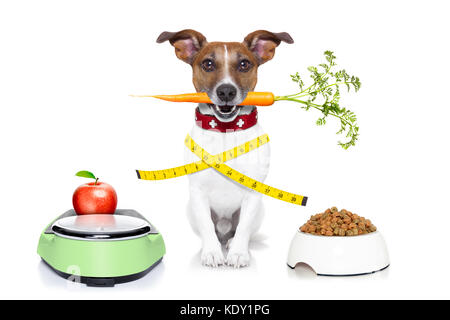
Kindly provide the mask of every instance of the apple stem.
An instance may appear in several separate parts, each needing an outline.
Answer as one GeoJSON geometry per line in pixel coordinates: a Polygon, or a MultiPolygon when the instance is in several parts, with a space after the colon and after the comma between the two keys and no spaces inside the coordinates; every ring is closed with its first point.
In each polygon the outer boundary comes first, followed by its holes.
{"type": "Polygon", "coordinates": [[[95,183],[94,181],[94,185],[97,185],[97,183],[99,179],[100,178],[96,178],[95,183]]]}

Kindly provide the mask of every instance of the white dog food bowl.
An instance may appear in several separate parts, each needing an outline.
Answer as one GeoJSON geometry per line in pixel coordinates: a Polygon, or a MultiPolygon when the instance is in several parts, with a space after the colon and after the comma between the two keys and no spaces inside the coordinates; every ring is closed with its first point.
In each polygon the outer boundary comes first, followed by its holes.
{"type": "Polygon", "coordinates": [[[389,258],[387,248],[384,239],[379,231],[357,236],[322,236],[305,233],[298,230],[293,239],[290,246],[287,263],[289,267],[293,269],[299,263],[304,263],[308,265],[315,271],[317,275],[334,276],[346,276],[367,274],[372,273],[386,269],[389,265],[389,258]]]}

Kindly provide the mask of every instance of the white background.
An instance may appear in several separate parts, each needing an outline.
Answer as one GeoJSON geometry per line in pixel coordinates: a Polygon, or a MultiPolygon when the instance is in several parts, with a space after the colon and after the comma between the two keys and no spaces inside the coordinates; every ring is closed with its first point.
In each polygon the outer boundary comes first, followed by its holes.
{"type": "Polygon", "coordinates": [[[449,128],[450,107],[448,99],[449,49],[449,7],[446,1],[233,1],[79,1],[1,1],[0,8],[0,143],[1,148],[0,205],[0,298],[7,298],[295,298],[450,298],[449,215],[449,128]],[[357,113],[362,133],[356,147],[344,152],[337,145],[336,122],[330,121],[325,128],[314,126],[318,113],[307,112],[288,102],[260,109],[260,123],[271,137],[272,157],[268,184],[310,196],[308,207],[298,207],[265,197],[266,215],[258,240],[251,245],[251,266],[240,270],[227,268],[211,269],[199,265],[200,241],[191,230],[185,214],[188,191],[187,178],[156,182],[136,180],[134,169],[161,169],[182,164],[183,140],[193,123],[194,105],[130,98],[129,94],[183,93],[193,91],[190,67],[176,58],[170,44],[156,44],[155,40],[162,30],[175,31],[190,27],[201,32],[211,41],[241,41],[246,34],[258,29],[289,32],[296,42],[292,45],[280,44],[274,59],[259,69],[259,80],[256,90],[288,95],[297,89],[288,76],[297,71],[307,76],[307,66],[321,63],[323,50],[334,50],[339,65],[362,79],[362,89],[356,94],[344,95],[341,101],[357,113]],[[71,207],[72,191],[86,180],[74,176],[75,172],[83,169],[92,171],[117,189],[120,208],[134,208],[144,214],[163,233],[168,251],[162,264],[141,280],[111,288],[74,287],[55,275],[42,264],[36,250],[39,234],[52,219],[71,207]],[[391,267],[375,275],[347,278],[318,278],[306,269],[289,270],[285,264],[289,242],[297,229],[309,216],[332,205],[346,208],[371,219],[386,238],[391,258],[391,267]]]}

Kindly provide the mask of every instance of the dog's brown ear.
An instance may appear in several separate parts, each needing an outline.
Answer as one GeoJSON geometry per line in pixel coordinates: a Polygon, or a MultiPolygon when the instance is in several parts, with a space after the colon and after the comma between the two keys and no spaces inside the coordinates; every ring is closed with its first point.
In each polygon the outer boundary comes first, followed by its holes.
{"type": "Polygon", "coordinates": [[[257,59],[260,65],[272,59],[275,53],[275,49],[282,41],[290,44],[294,42],[291,36],[287,32],[274,33],[264,30],[258,30],[251,33],[246,36],[243,42],[253,53],[257,59]]]}
{"type": "Polygon", "coordinates": [[[168,40],[171,45],[175,47],[175,53],[177,57],[187,63],[192,64],[194,60],[196,55],[199,51],[207,42],[205,37],[200,33],[194,30],[186,29],[178,32],[162,32],[157,39],[157,43],[162,43],[168,40]]]}

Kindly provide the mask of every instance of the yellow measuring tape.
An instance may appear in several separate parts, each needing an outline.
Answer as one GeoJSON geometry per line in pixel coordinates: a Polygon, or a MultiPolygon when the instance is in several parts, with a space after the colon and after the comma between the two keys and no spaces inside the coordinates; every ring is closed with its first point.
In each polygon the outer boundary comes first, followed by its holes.
{"type": "Polygon", "coordinates": [[[218,154],[212,155],[207,152],[200,146],[188,135],[185,140],[185,145],[202,160],[185,165],[168,169],[151,171],[136,170],[138,178],[144,180],[161,180],[173,178],[190,174],[209,168],[216,170],[232,180],[248,188],[280,200],[288,202],[293,204],[306,206],[307,197],[287,192],[267,185],[257,181],[233,169],[223,162],[233,159],[249,152],[269,142],[269,137],[265,134],[259,137],[233,148],[218,154]]]}

